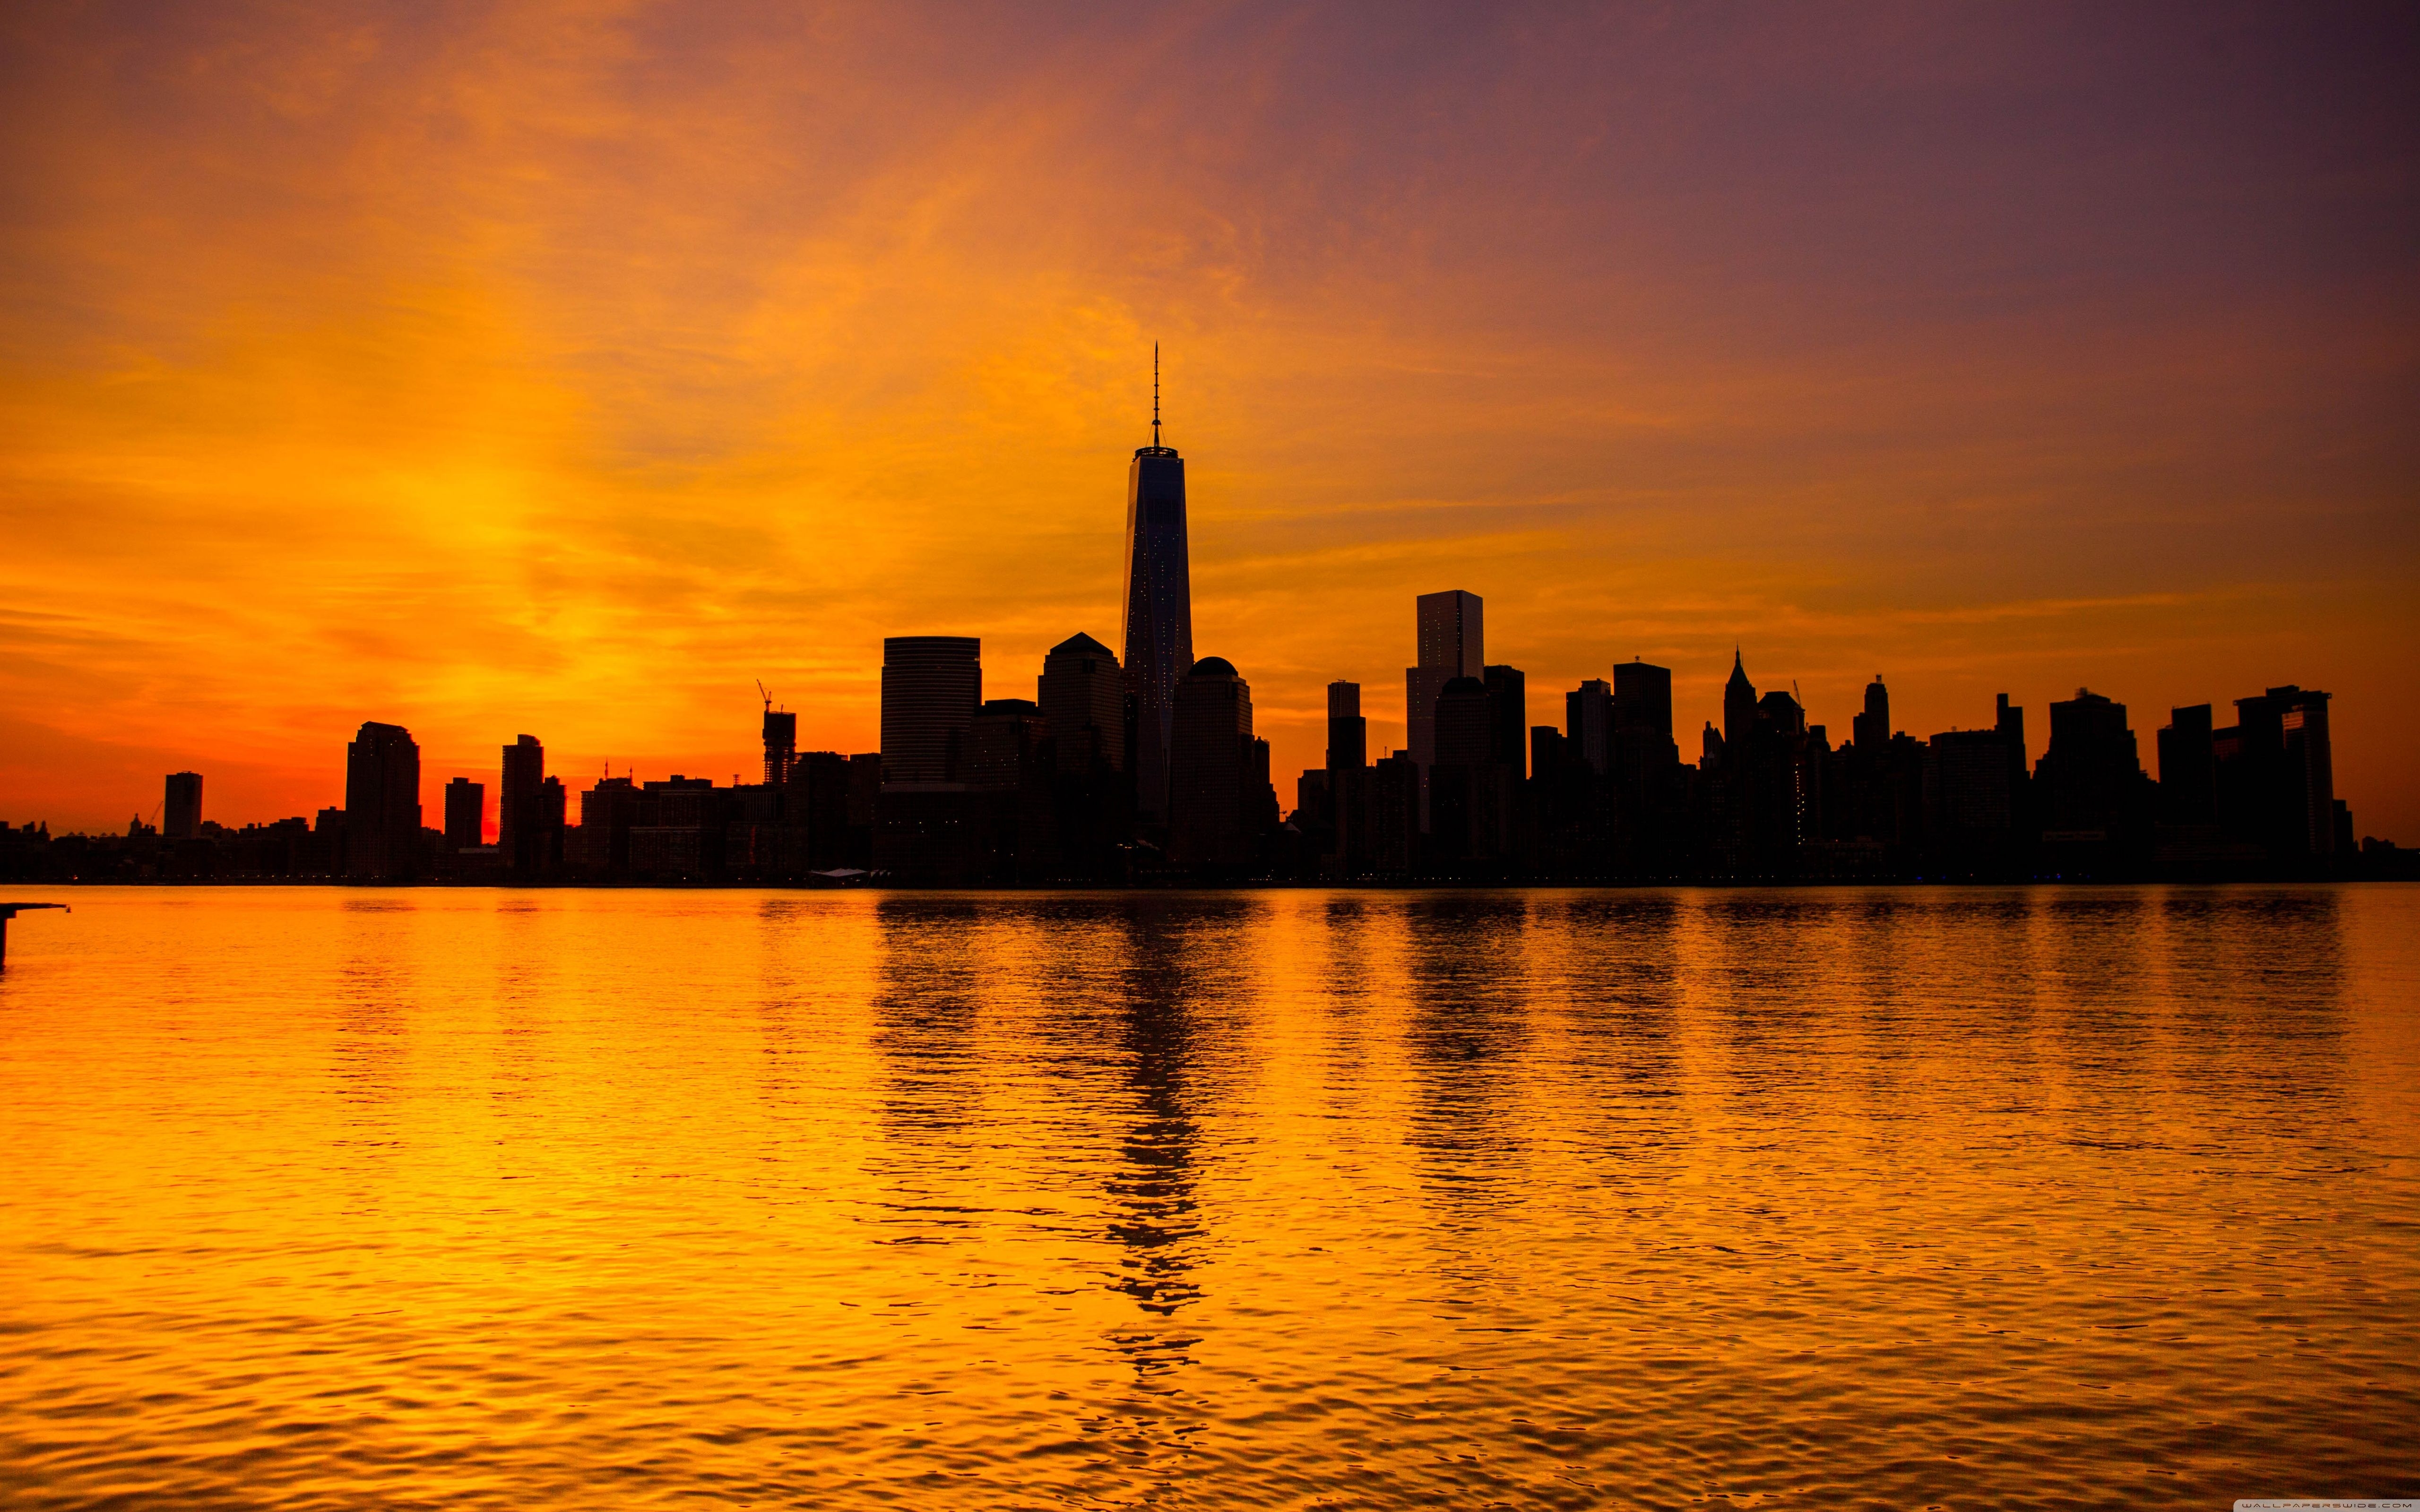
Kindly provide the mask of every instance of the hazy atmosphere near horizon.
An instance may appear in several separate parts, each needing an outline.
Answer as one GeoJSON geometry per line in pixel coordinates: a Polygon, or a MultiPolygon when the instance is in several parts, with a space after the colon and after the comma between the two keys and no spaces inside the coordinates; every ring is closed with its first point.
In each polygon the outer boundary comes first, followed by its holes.
{"type": "Polygon", "coordinates": [[[1079,7],[255,6],[15,6],[2,18],[0,501],[0,819],[121,829],[172,769],[207,771],[212,817],[239,825],[342,803],[342,745],[364,718],[410,727],[432,780],[489,775],[497,745],[535,731],[560,771],[728,774],[754,766],[755,679],[801,714],[801,748],[874,749],[882,637],[980,635],[989,692],[1023,693],[1045,648],[1079,630],[1117,644],[1125,456],[1147,439],[1151,343],[1163,347],[1169,440],[1190,463],[1196,644],[1246,673],[1280,781],[1320,762],[1325,683],[1363,683],[1374,752],[1401,745],[1412,593],[1459,587],[1487,598],[1491,655],[1557,690],[1637,656],[1671,668],[1682,744],[1718,711],[1732,648],[1838,733],[1878,671],[1911,733],[1989,725],[1996,692],[2035,709],[2087,686],[2155,730],[2167,710],[2296,683],[2335,694],[2336,790],[2364,833],[2420,842],[2415,353],[2414,19],[2407,7],[1079,7]]]}
{"type": "Polygon", "coordinates": [[[2420,4],[673,4],[666,0],[27,0],[0,10],[0,1505],[40,1512],[692,1508],[2225,1508],[2420,1505],[2420,4]]]}

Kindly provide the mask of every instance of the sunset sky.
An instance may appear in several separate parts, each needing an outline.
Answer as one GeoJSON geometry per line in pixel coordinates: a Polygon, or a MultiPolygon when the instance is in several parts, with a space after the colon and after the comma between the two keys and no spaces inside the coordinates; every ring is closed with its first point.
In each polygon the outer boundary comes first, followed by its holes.
{"type": "Polygon", "coordinates": [[[979,634],[988,695],[1031,697],[1043,649],[1080,629],[1116,644],[1126,460],[1148,438],[1151,343],[1164,347],[1169,441],[1188,459],[1197,654],[1228,656],[1249,679],[1285,803],[1320,753],[1324,684],[1360,680],[1376,748],[1399,745],[1415,594],[1461,587],[1486,598],[1487,657],[1527,671],[1532,723],[1560,723],[1562,691],[1637,655],[1671,667],[1685,760],[1739,645],[1760,687],[1795,686],[1837,740],[1877,671],[1911,734],[1988,723],[1998,690],[2024,704],[2038,759],[2051,702],[2085,686],[2128,703],[2147,768],[2168,709],[2294,682],[2333,691],[2336,782],[2360,831],[2420,843],[2420,12],[2406,7],[1814,7],[228,5],[19,5],[0,12],[0,821],[122,828],[177,768],[206,774],[208,816],[232,825],[342,802],[344,742],[369,717],[412,729],[432,824],[447,777],[494,780],[499,746],[530,732],[575,789],[612,764],[727,779],[756,765],[757,678],[800,716],[802,746],[872,750],[883,635],[979,634]]]}

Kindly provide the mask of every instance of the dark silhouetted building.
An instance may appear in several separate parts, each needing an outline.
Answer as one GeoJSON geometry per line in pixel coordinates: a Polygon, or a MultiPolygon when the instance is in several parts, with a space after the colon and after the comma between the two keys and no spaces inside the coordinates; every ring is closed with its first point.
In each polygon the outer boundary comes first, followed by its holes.
{"type": "Polygon", "coordinates": [[[1048,651],[1037,685],[1037,704],[1054,743],[1056,766],[1063,774],[1120,773],[1125,769],[1125,685],[1121,664],[1108,648],[1090,636],[1079,632],[1048,651]]]}
{"type": "Polygon", "coordinates": [[[2230,834],[2288,866],[2335,852],[2340,837],[2335,818],[2329,719],[2330,695],[2289,685],[2269,688],[2260,696],[2235,700],[2237,726],[2213,733],[2221,823],[2230,834]]]}
{"type": "Polygon", "coordinates": [[[1434,707],[1434,762],[1428,770],[1429,826],[1435,861],[1447,868],[1498,859],[1504,849],[1501,819],[1503,766],[1495,761],[1495,744],[1498,734],[1490,690],[1481,677],[1450,678],[1439,690],[1434,707]]]}
{"type": "Polygon", "coordinates": [[[1602,776],[1611,769],[1614,697],[1613,687],[1602,679],[1588,679],[1565,696],[1565,735],[1572,758],[1585,764],[1594,774],[1602,776]]]}
{"type": "Polygon", "coordinates": [[[796,757],[797,742],[797,717],[795,712],[772,710],[768,702],[762,719],[762,736],[764,754],[763,783],[770,787],[779,787],[786,783],[796,757]]]}
{"type": "Polygon", "coordinates": [[[1456,677],[1483,678],[1483,603],[1478,594],[1457,590],[1418,595],[1416,602],[1417,665],[1406,670],[1406,748],[1423,774],[1423,794],[1427,769],[1435,763],[1435,705],[1445,685],[1456,677]]]}
{"type": "Polygon", "coordinates": [[[1136,451],[1129,472],[1123,639],[1124,672],[1135,720],[1132,754],[1137,810],[1147,824],[1168,821],[1176,689],[1193,666],[1187,507],[1183,461],[1176,450],[1160,445],[1155,371],[1154,441],[1136,451]]]}
{"type": "Polygon", "coordinates": [[[2076,699],[2051,703],[2051,739],[2036,772],[2046,852],[2053,869],[2093,871],[2133,863],[2148,844],[2153,798],[2140,765],[2136,738],[2128,725],[2126,706],[2079,687],[2076,699]]]}
{"type": "Polygon", "coordinates": [[[968,782],[974,792],[977,830],[972,839],[979,851],[972,869],[978,879],[1007,884],[1044,880],[1055,874],[1057,864],[1053,793],[1057,770],[1046,720],[1035,702],[1018,699],[986,700],[971,721],[969,743],[968,782]]]}
{"type": "Polygon", "coordinates": [[[1127,769],[1128,700],[1124,671],[1108,648],[1088,635],[1078,634],[1050,649],[1036,686],[1056,768],[1052,804],[1058,872],[1068,878],[1104,882],[1122,881],[1133,814],[1133,778],[1127,769]]]}
{"type": "Polygon", "coordinates": [[[203,779],[199,773],[181,772],[166,776],[162,836],[169,840],[189,840],[201,835],[203,779]]]}
{"type": "Polygon", "coordinates": [[[419,748],[406,729],[396,725],[365,721],[349,747],[345,808],[342,811],[345,875],[361,880],[407,880],[417,874],[420,844],[419,748]]]}
{"type": "Polygon", "coordinates": [[[444,845],[447,851],[456,853],[485,844],[485,785],[458,776],[448,782],[443,791],[444,845]]]}
{"type": "Polygon", "coordinates": [[[1263,795],[1252,792],[1256,759],[1260,766],[1259,786],[1266,790],[1264,746],[1256,757],[1250,689],[1230,662],[1215,656],[1199,660],[1177,688],[1171,764],[1168,858],[1177,866],[1234,871],[1250,865],[1256,859],[1263,795]]]}
{"type": "Polygon", "coordinates": [[[1667,875],[1677,870],[1681,846],[1682,781],[1681,764],[1673,732],[1670,670],[1635,658],[1631,663],[1614,665],[1610,773],[1618,850],[1614,872],[1625,875],[1667,875]]]}
{"type": "Polygon", "coordinates": [[[960,637],[898,637],[885,640],[881,714],[881,792],[876,810],[874,841],[875,867],[904,882],[960,885],[983,879],[989,841],[984,803],[969,781],[971,727],[983,697],[979,640],[960,637]]]}
{"type": "Polygon", "coordinates": [[[1734,668],[1725,687],[1722,733],[1726,748],[1738,745],[1746,739],[1755,722],[1758,700],[1755,688],[1744,671],[1744,655],[1736,646],[1734,668]]]}
{"type": "Polygon", "coordinates": [[[1862,749],[1877,749],[1887,743],[1892,733],[1887,689],[1879,671],[1864,691],[1863,711],[1854,717],[1852,733],[1854,743],[1862,749]]]}
{"type": "Polygon", "coordinates": [[[2217,823],[2217,778],[2212,705],[2205,704],[2172,708],[2170,724],[2159,731],[2157,739],[2160,823],[2173,826],[2209,826],[2217,823]]]}
{"type": "Polygon", "coordinates": [[[499,846],[502,861],[515,880],[535,880],[545,868],[549,847],[541,805],[546,779],[544,748],[536,737],[524,733],[513,744],[502,748],[499,819],[499,846]]]}
{"type": "Polygon", "coordinates": [[[880,715],[882,779],[885,784],[964,781],[965,746],[971,718],[983,700],[979,640],[976,637],[888,637],[884,642],[880,715]]]}
{"type": "Polygon", "coordinates": [[[641,791],[632,777],[605,777],[581,795],[579,826],[566,845],[568,861],[585,874],[611,876],[626,875],[630,864],[630,834],[639,820],[641,791]]]}
{"type": "Polygon", "coordinates": [[[2013,779],[2019,769],[2012,761],[2008,734],[1996,728],[1935,733],[1921,750],[1925,833],[1930,842],[1930,862],[1939,873],[1950,875],[2008,875],[2020,864],[2020,795],[2013,779]]]}
{"type": "Polygon", "coordinates": [[[1360,688],[1357,683],[1339,680],[1327,685],[1326,770],[1331,773],[1367,767],[1367,722],[1360,710],[1360,688]]]}
{"type": "Polygon", "coordinates": [[[1483,669],[1482,680],[1488,702],[1489,733],[1487,761],[1507,769],[1516,782],[1527,776],[1528,729],[1526,696],[1526,675],[1517,669],[1507,665],[1490,665],[1483,669]]]}

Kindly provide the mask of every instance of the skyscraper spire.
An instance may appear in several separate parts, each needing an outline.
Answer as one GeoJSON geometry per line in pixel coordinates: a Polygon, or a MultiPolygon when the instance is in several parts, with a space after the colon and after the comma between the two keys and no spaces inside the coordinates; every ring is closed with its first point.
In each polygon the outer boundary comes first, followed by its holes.
{"type": "Polygon", "coordinates": [[[1123,625],[1124,674],[1137,712],[1133,746],[1127,754],[1135,777],[1138,815],[1150,825],[1166,821],[1175,690],[1193,666],[1186,500],[1182,457],[1160,442],[1158,346],[1154,344],[1153,444],[1137,450],[1129,471],[1126,547],[1126,601],[1123,625]]]}

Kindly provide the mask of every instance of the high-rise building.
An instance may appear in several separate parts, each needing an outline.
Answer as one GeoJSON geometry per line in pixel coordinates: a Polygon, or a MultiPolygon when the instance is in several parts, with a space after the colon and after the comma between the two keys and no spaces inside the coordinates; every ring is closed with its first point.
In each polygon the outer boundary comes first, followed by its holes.
{"type": "Polygon", "coordinates": [[[979,639],[969,637],[923,636],[885,639],[880,713],[882,780],[885,784],[963,782],[969,728],[983,697],[979,639]]]}
{"type": "Polygon", "coordinates": [[[2163,824],[2184,826],[2216,824],[2216,768],[2212,705],[2205,704],[2172,708],[2171,723],[2158,732],[2157,743],[2160,814],[2163,824]]]}
{"type": "Polygon", "coordinates": [[[1602,679],[1588,679],[1565,696],[1566,711],[1565,733],[1572,755],[1600,776],[1610,769],[1614,720],[1614,690],[1602,679]]]}
{"type": "Polygon", "coordinates": [[[405,727],[365,721],[349,748],[344,815],[346,875],[362,880],[403,880],[415,873],[421,820],[419,798],[419,748],[405,727]]]}
{"type": "Polygon", "coordinates": [[[1053,647],[1047,654],[1037,685],[1037,704],[1052,736],[1057,770],[1070,775],[1125,770],[1125,686],[1120,663],[1108,648],[1087,634],[1079,633],[1053,647]]]}
{"type": "Polygon", "coordinates": [[[191,839],[199,837],[202,819],[203,779],[200,774],[188,771],[168,775],[165,780],[163,835],[169,840],[191,839]]]}
{"type": "Polygon", "coordinates": [[[1176,689],[1193,667],[1187,511],[1183,461],[1176,450],[1160,445],[1157,357],[1155,347],[1153,443],[1136,451],[1129,471],[1123,635],[1124,674],[1135,715],[1133,763],[1138,815],[1149,824],[1166,821],[1168,814],[1176,689]]]}
{"type": "Polygon", "coordinates": [[[2328,713],[2331,694],[2290,687],[2272,690],[2272,698],[2285,693],[2288,701],[2282,717],[2290,807],[2301,823],[2298,833],[2309,855],[2327,855],[2338,849],[2328,713]]]}
{"type": "Polygon", "coordinates": [[[762,733],[764,752],[763,782],[768,786],[780,786],[786,783],[797,752],[797,717],[795,712],[772,710],[768,702],[763,714],[762,733]]]}
{"type": "MultiPolygon", "coordinates": [[[[1249,687],[1227,659],[1211,656],[1198,662],[1177,688],[1170,759],[1169,859],[1180,865],[1233,868],[1250,863],[1257,836],[1247,829],[1259,809],[1259,795],[1250,791],[1255,760],[1251,701],[1249,687]]],[[[1264,765],[1260,786],[1267,787],[1264,765]]]]}
{"type": "Polygon", "coordinates": [[[1435,716],[1436,700],[1447,683],[1457,677],[1483,678],[1483,603],[1479,594],[1454,590],[1419,595],[1416,600],[1417,665],[1406,669],[1406,713],[1407,747],[1415,762],[1424,770],[1436,762],[1435,716]]]}
{"type": "Polygon", "coordinates": [[[2109,841],[2122,841],[2149,817],[2143,810],[2146,799],[2135,736],[2128,726],[2126,706],[2080,687],[2074,700],[2052,702],[2050,741],[2038,774],[2042,782],[2046,833],[2068,837],[2098,836],[2109,841]]]}
{"type": "Polygon", "coordinates": [[[1865,689],[1863,711],[1853,718],[1853,741],[1861,750],[1878,750],[1888,743],[1892,732],[1887,690],[1879,672],[1865,689]]]}
{"type": "Polygon", "coordinates": [[[541,874],[552,876],[559,873],[564,863],[568,797],[567,789],[559,777],[548,776],[540,783],[537,804],[536,870],[541,874]]]}
{"type": "Polygon", "coordinates": [[[1636,733],[1671,745],[1673,734],[1670,670],[1635,658],[1631,663],[1613,666],[1614,729],[1620,733],[1636,733]]]}
{"type": "Polygon", "coordinates": [[[1515,782],[1527,775],[1528,732],[1525,674],[1516,668],[1504,665],[1485,666],[1482,679],[1488,701],[1490,730],[1488,762],[1507,769],[1515,782]]]}
{"type": "Polygon", "coordinates": [[[448,781],[443,791],[443,814],[444,844],[447,852],[457,852],[484,844],[485,785],[459,776],[448,781]]]}
{"type": "Polygon", "coordinates": [[[517,877],[527,881],[542,870],[546,846],[540,807],[546,777],[544,748],[536,737],[524,733],[513,744],[502,748],[499,814],[499,849],[503,863],[517,877]]]}
{"type": "Polygon", "coordinates": [[[1327,685],[1327,711],[1326,770],[1332,773],[1363,768],[1368,764],[1366,720],[1360,711],[1360,688],[1357,683],[1339,680],[1327,685]]]}
{"type": "Polygon", "coordinates": [[[2233,730],[2215,732],[2221,822],[2240,838],[2263,846],[2278,860],[2326,855],[2337,849],[2328,711],[2331,695],[2288,685],[2270,687],[2260,696],[2235,700],[2239,721],[2233,730]]]}
{"type": "Polygon", "coordinates": [[[1440,689],[1435,707],[1434,754],[1435,765],[1478,766],[1488,763],[1492,755],[1493,723],[1487,687],[1480,677],[1454,677],[1440,689]]]}
{"type": "Polygon", "coordinates": [[[1738,746],[1746,740],[1755,724],[1759,700],[1755,688],[1744,671],[1744,659],[1739,649],[1735,647],[1734,669],[1726,685],[1724,696],[1723,739],[1726,748],[1738,746]]]}
{"type": "Polygon", "coordinates": [[[1614,665],[1612,757],[1608,768],[1617,798],[1623,867],[1637,872],[1659,873],[1673,865],[1681,846],[1680,759],[1672,725],[1671,673],[1668,669],[1636,659],[1614,665]]]}

